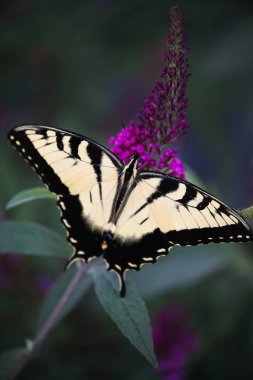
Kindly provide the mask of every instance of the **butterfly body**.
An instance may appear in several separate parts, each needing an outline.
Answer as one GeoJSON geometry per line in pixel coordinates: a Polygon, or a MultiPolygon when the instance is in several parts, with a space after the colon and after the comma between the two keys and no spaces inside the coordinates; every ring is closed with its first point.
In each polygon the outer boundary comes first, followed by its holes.
{"type": "Polygon", "coordinates": [[[136,181],[137,181],[136,177],[138,172],[138,165],[139,159],[137,156],[133,156],[129,163],[125,166],[119,174],[118,182],[117,187],[117,191],[113,202],[111,214],[109,222],[111,222],[112,226],[116,226],[117,221],[128,199],[128,198],[132,191],[136,181]]]}
{"type": "Polygon", "coordinates": [[[158,257],[165,255],[173,245],[193,245],[223,242],[240,242],[253,240],[252,230],[239,214],[224,203],[203,190],[185,181],[157,172],[142,171],[138,169],[138,157],[134,156],[126,165],[103,146],[83,136],[59,129],[39,126],[20,126],[9,132],[9,140],[38,174],[51,191],[57,195],[57,202],[61,212],[61,220],[67,232],[67,239],[74,249],[73,255],[68,261],[68,266],[76,259],[81,259],[87,262],[102,255],[109,268],[117,273],[121,284],[121,296],[125,294],[124,272],[129,269],[138,270],[144,263],[154,263],[158,257]]]}

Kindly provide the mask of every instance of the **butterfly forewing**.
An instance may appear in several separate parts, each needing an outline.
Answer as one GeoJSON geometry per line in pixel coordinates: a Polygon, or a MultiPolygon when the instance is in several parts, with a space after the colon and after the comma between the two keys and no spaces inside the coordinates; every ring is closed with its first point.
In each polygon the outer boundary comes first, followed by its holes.
{"type": "Polygon", "coordinates": [[[239,214],[224,203],[205,191],[189,183],[170,176],[157,173],[140,173],[141,181],[143,181],[153,189],[153,193],[146,202],[146,207],[150,208],[152,214],[157,216],[157,224],[161,232],[167,235],[169,244],[190,245],[194,245],[212,242],[230,242],[247,241],[252,239],[252,233],[248,225],[239,214]],[[158,182],[154,187],[154,181],[158,182]]]}
{"type": "Polygon", "coordinates": [[[116,252],[110,252],[109,262],[118,265],[118,272],[128,269],[139,269],[142,264],[150,262],[155,262],[157,258],[168,253],[169,249],[174,245],[190,245],[207,244],[213,242],[236,242],[252,240],[252,233],[248,225],[236,212],[213,196],[191,184],[176,178],[157,173],[145,172],[139,174],[135,185],[127,201],[127,206],[122,212],[116,224],[115,240],[118,244],[121,255],[117,257],[116,252]]]}
{"type": "Polygon", "coordinates": [[[39,126],[23,126],[16,128],[9,133],[9,138],[11,142],[33,168],[52,192],[56,193],[58,197],[58,202],[62,215],[61,219],[68,233],[68,239],[75,249],[74,257],[79,256],[87,260],[91,257],[101,255],[100,241],[103,228],[109,218],[117,187],[119,173],[122,171],[122,164],[120,160],[100,145],[79,135],[57,129],[39,126]]]}

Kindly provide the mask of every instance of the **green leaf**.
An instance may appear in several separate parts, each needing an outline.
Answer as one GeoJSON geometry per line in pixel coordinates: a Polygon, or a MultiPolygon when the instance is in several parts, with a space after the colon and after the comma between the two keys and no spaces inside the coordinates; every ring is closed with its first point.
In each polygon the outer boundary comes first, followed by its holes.
{"type": "MultiPolygon", "coordinates": [[[[58,303],[64,292],[73,278],[76,274],[78,270],[77,266],[72,265],[69,269],[61,274],[56,281],[45,299],[40,311],[38,322],[38,331],[43,327],[55,308],[56,304],[58,303]]],[[[72,310],[82,298],[88,290],[92,282],[91,276],[87,272],[81,279],[79,283],[76,287],[73,294],[62,309],[57,318],[55,324],[60,322],[64,317],[72,311],[72,310]]]]}
{"type": "Polygon", "coordinates": [[[249,207],[239,211],[237,212],[244,218],[252,218],[253,216],[253,206],[251,206],[249,207]]]}
{"type": "Polygon", "coordinates": [[[34,200],[41,199],[57,199],[55,198],[57,197],[44,187],[35,187],[37,188],[33,188],[22,191],[17,194],[7,203],[6,208],[7,209],[9,209],[34,200]]]}
{"type": "Polygon", "coordinates": [[[31,353],[26,349],[24,348],[18,348],[6,352],[1,355],[0,358],[0,379],[3,380],[7,380],[11,379],[12,376],[21,365],[21,363],[27,358],[25,357],[31,353]]]}
{"type": "Polygon", "coordinates": [[[235,257],[238,257],[238,247],[234,245],[230,244],[228,245],[204,245],[196,247],[176,247],[165,257],[160,258],[155,265],[150,264],[143,267],[140,272],[132,272],[131,275],[143,295],[150,297],[154,297],[158,294],[195,283],[212,274],[222,269],[226,266],[231,264],[235,257]]]}
{"type": "Polygon", "coordinates": [[[0,253],[7,253],[14,252],[24,254],[39,255],[56,257],[65,257],[70,254],[71,250],[64,239],[53,231],[48,228],[38,224],[30,222],[18,221],[2,221],[0,224],[0,253]]]}
{"type": "Polygon", "coordinates": [[[126,297],[122,298],[119,296],[118,281],[112,273],[107,272],[105,268],[96,267],[91,271],[94,279],[96,293],[101,303],[105,310],[116,324],[120,330],[153,366],[157,364],[153,346],[150,321],[146,307],[144,302],[133,283],[127,282],[126,297]]]}

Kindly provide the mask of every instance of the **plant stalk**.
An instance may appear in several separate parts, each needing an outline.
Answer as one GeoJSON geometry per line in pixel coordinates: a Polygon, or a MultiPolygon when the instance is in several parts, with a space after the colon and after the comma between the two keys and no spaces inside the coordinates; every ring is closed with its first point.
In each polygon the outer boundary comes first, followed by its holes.
{"type": "Polygon", "coordinates": [[[72,279],[62,295],[48,319],[33,341],[30,348],[26,355],[18,362],[17,367],[13,371],[8,380],[15,380],[23,369],[28,363],[33,356],[35,352],[39,349],[45,340],[55,324],[64,306],[68,302],[83,276],[89,270],[91,265],[83,264],[72,279]]]}

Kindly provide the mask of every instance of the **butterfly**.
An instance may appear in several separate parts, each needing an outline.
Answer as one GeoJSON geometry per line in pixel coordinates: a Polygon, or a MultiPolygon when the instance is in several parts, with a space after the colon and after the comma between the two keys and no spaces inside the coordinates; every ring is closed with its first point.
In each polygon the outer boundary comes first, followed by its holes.
{"type": "Polygon", "coordinates": [[[8,137],[11,143],[31,166],[51,191],[57,195],[57,203],[61,213],[61,220],[67,232],[67,239],[75,250],[67,263],[67,267],[77,259],[87,262],[102,255],[110,271],[115,271],[120,281],[120,296],[125,296],[125,271],[130,270],[139,270],[143,264],[156,262],[157,258],[166,254],[175,245],[182,246],[224,242],[244,242],[253,240],[253,234],[249,226],[239,214],[220,200],[194,185],[175,177],[152,171],[142,171],[138,169],[139,158],[134,155],[126,165],[119,158],[99,143],[81,135],[67,131],[49,127],[29,125],[16,127],[8,133],[8,137]]]}

